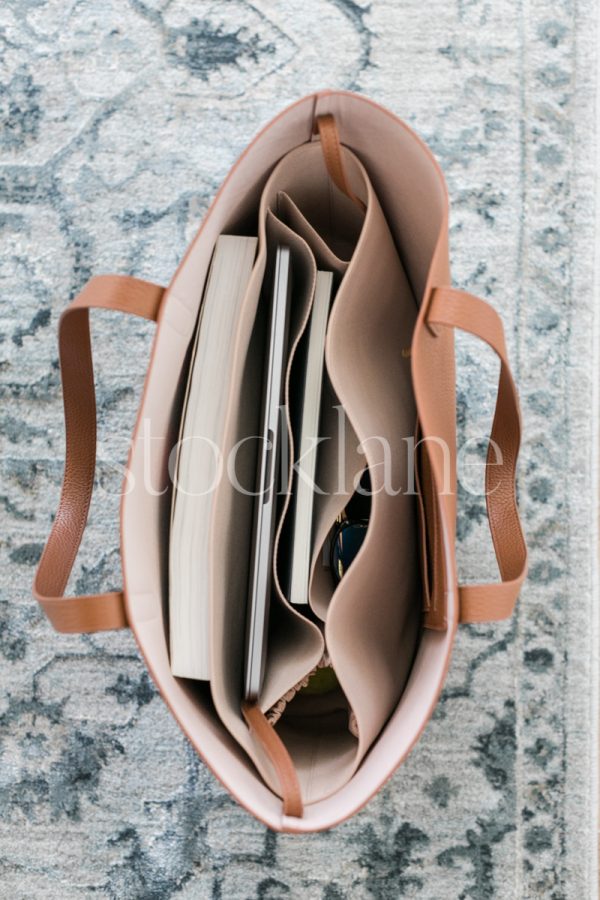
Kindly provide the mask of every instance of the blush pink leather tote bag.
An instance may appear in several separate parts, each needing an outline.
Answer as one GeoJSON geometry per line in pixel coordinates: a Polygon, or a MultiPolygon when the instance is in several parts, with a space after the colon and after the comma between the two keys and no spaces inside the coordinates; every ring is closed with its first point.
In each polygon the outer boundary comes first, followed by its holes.
{"type": "MultiPolygon", "coordinates": [[[[162,698],[203,760],[241,805],[274,830],[303,833],[330,828],[357,812],[404,761],[430,718],[444,681],[458,624],[510,617],[526,572],[527,554],[516,503],[515,481],[521,418],[499,315],[484,301],[451,286],[448,241],[448,195],[442,171],[424,142],[397,116],[364,96],[342,91],[324,91],[306,96],[280,113],[256,136],[231,169],[167,288],[125,276],[95,276],[60,317],[59,340],[67,441],[63,488],[56,517],[35,577],[34,594],[57,631],[75,633],[130,627],[162,698]],[[373,416],[385,424],[410,413],[419,439],[415,517],[402,518],[382,509],[379,539],[368,542],[342,601],[320,595],[315,575],[315,605],[332,640],[331,654],[356,715],[355,735],[319,736],[308,762],[305,738],[279,727],[265,715],[277,693],[252,709],[242,705],[225,613],[238,579],[235,553],[231,552],[232,504],[226,492],[217,497],[213,535],[213,649],[218,663],[210,683],[202,686],[171,675],[168,649],[167,574],[170,497],[145,491],[142,421],[150,420],[155,445],[164,448],[150,457],[152,484],[166,484],[168,458],[178,434],[185,369],[216,237],[248,227],[259,230],[259,251],[240,323],[239,347],[247,349],[266,255],[266,227],[285,232],[309,262],[309,247],[341,274],[341,284],[331,317],[327,363],[356,424],[373,416]],[[109,308],[155,320],[157,327],[128,464],[128,489],[123,492],[120,522],[123,590],[98,596],[65,597],[64,593],[85,526],[94,481],[96,413],[89,321],[90,308],[109,308]],[[497,582],[458,585],[455,560],[456,468],[454,332],[459,328],[485,341],[500,358],[500,376],[486,472],[487,510],[499,571],[497,582]],[[303,195],[328,182],[329,196],[361,224],[360,238],[346,259],[334,253],[300,211],[303,195]],[[396,291],[368,292],[387,254],[401,260],[396,291]],[[415,652],[403,662],[403,632],[386,627],[387,617],[395,622],[396,600],[409,609],[399,625],[411,629],[415,652]],[[348,347],[369,348],[369,366],[355,379],[348,347]],[[414,296],[414,316],[402,318],[402,290],[414,296]],[[367,403],[360,391],[370,385],[381,402],[367,403]],[[398,366],[400,404],[389,368],[398,366]]],[[[229,415],[234,416],[242,379],[239,365],[234,373],[229,415]]],[[[293,647],[280,669],[298,660],[293,647]]]]}

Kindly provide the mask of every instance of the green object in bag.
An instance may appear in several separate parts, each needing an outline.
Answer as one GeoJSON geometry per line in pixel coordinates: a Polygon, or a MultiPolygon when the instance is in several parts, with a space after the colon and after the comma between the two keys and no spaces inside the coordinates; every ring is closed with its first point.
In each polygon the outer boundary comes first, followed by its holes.
{"type": "Polygon", "coordinates": [[[301,689],[299,693],[304,694],[325,694],[339,687],[339,683],[332,666],[325,666],[316,670],[311,676],[306,686],[301,689]]]}

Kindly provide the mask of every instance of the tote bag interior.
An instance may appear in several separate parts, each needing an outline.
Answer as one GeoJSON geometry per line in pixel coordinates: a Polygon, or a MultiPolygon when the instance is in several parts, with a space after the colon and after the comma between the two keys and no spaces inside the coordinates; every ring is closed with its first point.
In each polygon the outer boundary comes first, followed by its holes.
{"type": "MultiPolygon", "coordinates": [[[[226,614],[227,604],[241,591],[246,573],[231,551],[231,517],[248,514],[235,508],[235,498],[220,494],[215,521],[213,602],[223,615],[213,617],[213,646],[230,654],[217,652],[212,686],[176,679],[170,673],[168,653],[168,539],[171,497],[169,467],[178,434],[189,349],[215,240],[220,233],[256,234],[262,228],[265,249],[269,239],[295,238],[286,221],[298,222],[303,193],[302,165],[273,183],[273,193],[265,196],[265,187],[281,159],[292,151],[302,160],[320,153],[313,131],[315,115],[333,113],[358,192],[368,190],[360,178],[361,169],[372,187],[370,212],[377,197],[417,304],[421,304],[432,278],[447,284],[447,197],[442,174],[426,147],[400,120],[370,101],[353,94],[326,92],[306,98],[286,110],[259,134],[232,169],[172,281],[163,304],[129,463],[130,488],[122,503],[122,553],[128,617],[148,666],[163,696],[196,749],[238,801],[272,828],[307,832],[328,827],[348,817],[369,799],[408,753],[431,714],[445,676],[456,625],[456,598],[452,593],[454,524],[452,501],[440,510],[446,571],[450,573],[445,630],[414,630],[415,615],[407,627],[417,645],[410,670],[400,675],[401,694],[390,693],[395,707],[371,719],[369,695],[361,695],[361,679],[343,683],[361,724],[357,739],[344,728],[320,741],[316,767],[313,751],[289,717],[278,725],[298,769],[306,806],[302,818],[285,817],[267,761],[260,761],[240,714],[236,685],[239,681],[240,623],[226,614]],[[148,478],[156,490],[147,491],[148,478]]],[[[316,663],[322,650],[317,634],[300,627],[301,665],[296,671],[297,650],[283,642],[279,650],[280,663],[267,673],[265,709],[308,663],[316,663]]],[[[377,669],[374,645],[366,659],[349,657],[347,671],[361,671],[370,690],[387,687],[377,669]]],[[[331,371],[343,388],[353,374],[344,364],[345,335],[338,347],[328,347],[331,371]]],[[[353,233],[350,213],[349,239],[334,247],[338,259],[351,258],[360,242],[360,224],[353,233]]],[[[453,385],[452,353],[446,341],[437,363],[453,385]]],[[[313,582],[315,605],[323,611],[331,599],[313,582]]],[[[359,431],[368,409],[357,404],[351,424],[359,431]]],[[[378,544],[393,530],[395,512],[388,511],[378,544]]],[[[257,297],[264,270],[258,259],[251,288],[257,297]]],[[[453,441],[454,406],[445,411],[448,440],[453,441]]],[[[238,377],[237,412],[230,417],[235,432],[244,380],[238,377]]],[[[305,241],[296,241],[299,262],[309,264],[305,241]]],[[[246,303],[248,341],[257,307],[246,303]]],[[[419,612],[420,596],[415,586],[413,611],[419,612]]],[[[287,621],[293,622],[295,613],[286,611],[287,621]]],[[[365,596],[360,586],[354,597],[365,596]]]]}

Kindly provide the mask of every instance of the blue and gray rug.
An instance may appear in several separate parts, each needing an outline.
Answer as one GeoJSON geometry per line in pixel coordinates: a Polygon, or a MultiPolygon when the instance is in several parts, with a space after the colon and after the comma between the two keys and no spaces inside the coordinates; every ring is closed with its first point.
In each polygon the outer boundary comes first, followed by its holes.
{"type": "MultiPolygon", "coordinates": [[[[506,0],[406,0],[339,0],[194,2],[190,0],[68,0],[5,0],[0,10],[0,431],[0,895],[4,898],[77,898],[94,895],[128,900],[286,898],[373,900],[482,898],[591,898],[596,896],[597,645],[596,542],[598,327],[595,269],[597,21],[594,1],[506,0]],[[129,633],[65,638],[54,634],[30,598],[30,582],[58,500],[64,450],[56,336],[58,314],[92,274],[116,270],[167,283],[220,181],[256,130],[289,101],[322,86],[363,91],[407,120],[432,147],[447,176],[452,201],[451,244],[454,283],[492,300],[504,318],[511,355],[521,392],[525,432],[519,492],[531,553],[531,574],[513,622],[461,629],[444,696],[420,745],[386,788],[356,819],[328,833],[308,837],[274,836],[239,809],[207,773],[158,699],[129,633]]],[[[100,425],[98,488],[72,591],[106,590],[120,584],[117,523],[120,471],[112,461],[124,460],[151,342],[152,326],[100,313],[94,317],[100,425]]],[[[495,365],[482,346],[466,338],[459,341],[459,425],[463,442],[490,426],[495,365]]],[[[461,495],[460,566],[464,579],[495,573],[482,501],[465,489],[461,495]]]]}

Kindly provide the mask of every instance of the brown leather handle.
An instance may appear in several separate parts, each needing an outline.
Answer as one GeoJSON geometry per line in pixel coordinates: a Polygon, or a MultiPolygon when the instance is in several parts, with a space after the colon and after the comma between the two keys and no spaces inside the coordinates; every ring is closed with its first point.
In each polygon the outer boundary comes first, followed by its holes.
{"type": "Polygon", "coordinates": [[[105,275],[92,278],[61,316],[59,327],[59,352],[64,408],[66,439],[66,456],[61,495],[53,526],[38,566],[33,587],[33,594],[57,631],[69,633],[91,632],[125,627],[127,623],[122,592],[66,598],[64,593],[86,524],[93,487],[96,459],[96,408],[92,352],[89,325],[89,308],[101,308],[121,311],[156,321],[165,289],[152,283],[126,276],[105,275]]]}
{"type": "Polygon", "coordinates": [[[303,806],[299,781],[294,764],[285,745],[258,705],[242,702],[242,713],[250,730],[258,741],[273,765],[279,781],[284,815],[301,818],[303,814],[303,806]]]}
{"type": "Polygon", "coordinates": [[[516,467],[520,443],[521,425],[518,395],[509,366],[501,318],[487,303],[469,293],[447,287],[440,287],[433,290],[427,317],[429,325],[459,328],[484,340],[498,355],[501,363],[497,399],[486,464],[486,499],[490,528],[501,578],[500,583],[460,585],[459,590],[460,622],[478,622],[504,619],[511,615],[527,570],[527,549],[521,525],[516,498],[516,467]],[[497,462],[495,448],[499,448],[501,459],[497,462]]]}
{"type": "Polygon", "coordinates": [[[365,203],[353,192],[346,174],[343,159],[338,129],[334,116],[330,113],[317,116],[315,123],[315,131],[319,134],[325,162],[330,177],[338,188],[364,212],[366,211],[365,203]]]}

